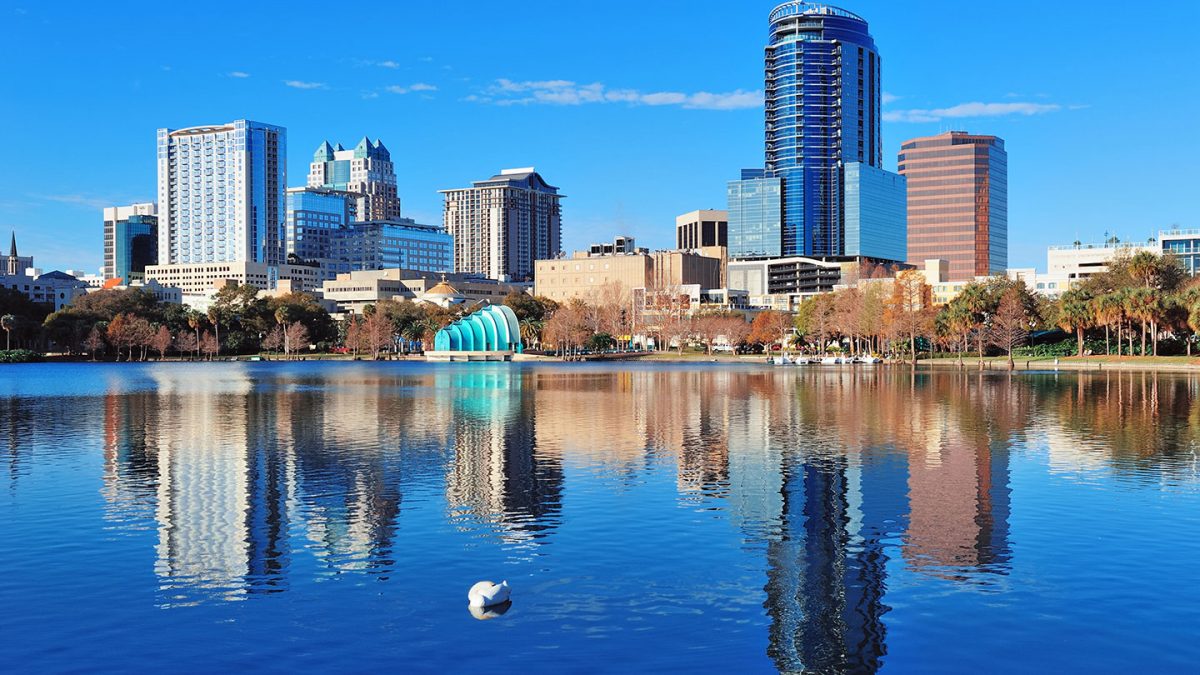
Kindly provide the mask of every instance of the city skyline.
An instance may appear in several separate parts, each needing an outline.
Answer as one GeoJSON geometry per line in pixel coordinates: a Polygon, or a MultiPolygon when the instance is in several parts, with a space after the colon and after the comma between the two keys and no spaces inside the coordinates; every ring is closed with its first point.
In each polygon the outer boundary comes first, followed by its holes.
{"type": "MultiPolygon", "coordinates": [[[[670,247],[674,216],[694,209],[723,208],[726,183],[738,168],[762,165],[762,47],[766,39],[765,20],[775,1],[748,5],[701,5],[628,8],[620,4],[586,15],[597,31],[612,34],[612,51],[565,49],[570,37],[506,16],[500,8],[379,8],[381,22],[418,27],[400,47],[371,46],[326,60],[308,56],[299,41],[268,57],[234,30],[212,37],[227,50],[202,48],[156,36],[137,7],[71,10],[9,7],[3,30],[15,65],[0,76],[9,91],[38,91],[0,107],[0,116],[25,132],[10,138],[10,150],[29,159],[6,165],[1,176],[9,189],[0,201],[0,229],[16,230],[45,269],[100,269],[102,207],[154,199],[154,130],[248,117],[289,129],[289,188],[302,185],[311,153],[324,139],[387,138],[406,214],[420,222],[439,222],[441,189],[464,185],[499,166],[537,166],[572,196],[563,212],[563,250],[583,249],[596,235],[629,234],[653,249],[670,247]],[[468,11],[492,28],[470,40],[448,40],[468,11]],[[554,60],[486,58],[516,43],[529,53],[554,53],[554,60]],[[136,44],[95,43],[117,24],[144,37],[136,44]],[[59,130],[86,124],[104,126],[106,133],[72,135],[68,154],[59,130]],[[720,37],[696,51],[689,36],[706,28],[720,37]],[[72,105],[63,98],[87,97],[89,106],[72,105]],[[57,152],[38,152],[48,137],[57,152]],[[652,57],[662,68],[637,67],[652,57]],[[661,32],[668,19],[678,31],[661,32]],[[654,180],[628,180],[641,172],[654,180]]],[[[1037,18],[1023,23],[1019,49],[989,8],[931,2],[917,8],[850,1],[833,3],[865,17],[888,62],[883,81],[882,168],[892,171],[902,141],[951,129],[1003,137],[1010,152],[1010,267],[1043,266],[1045,245],[1117,235],[1129,242],[1175,225],[1194,226],[1188,193],[1187,105],[1196,96],[1161,72],[1144,70],[1109,50],[1086,49],[1087,58],[1066,65],[1058,55],[1087,36],[1102,33],[1110,16],[1094,3],[1039,8],[1037,18]],[[1157,134],[1139,136],[1139,155],[1155,158],[1156,172],[1143,172],[1114,160],[1102,139],[1127,120],[1132,104],[1155,106],[1157,134]],[[905,29],[917,17],[923,27],[920,40],[909,39],[905,29]],[[961,24],[980,32],[964,45],[961,24]]],[[[1139,57],[1168,63],[1182,58],[1182,32],[1200,8],[1170,6],[1175,17],[1139,57]]],[[[274,17],[281,36],[310,13],[302,6],[294,14],[274,17]]],[[[560,18],[580,10],[555,7],[560,18]]]]}

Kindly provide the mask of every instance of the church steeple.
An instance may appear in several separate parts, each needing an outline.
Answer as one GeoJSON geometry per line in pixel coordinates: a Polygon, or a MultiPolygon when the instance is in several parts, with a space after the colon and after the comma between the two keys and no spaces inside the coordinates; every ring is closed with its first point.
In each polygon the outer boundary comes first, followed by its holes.
{"type": "Polygon", "coordinates": [[[18,256],[16,241],[15,236],[15,230],[11,234],[10,256],[14,258],[18,256]]]}

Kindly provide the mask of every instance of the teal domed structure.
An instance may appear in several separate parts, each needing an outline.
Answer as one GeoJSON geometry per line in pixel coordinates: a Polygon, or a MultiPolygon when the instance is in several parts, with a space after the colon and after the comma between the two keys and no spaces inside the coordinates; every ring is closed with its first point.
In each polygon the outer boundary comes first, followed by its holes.
{"type": "Polygon", "coordinates": [[[504,305],[490,305],[447,326],[435,333],[434,350],[427,355],[432,359],[451,360],[507,360],[515,353],[521,353],[523,349],[518,320],[512,309],[504,305]]]}

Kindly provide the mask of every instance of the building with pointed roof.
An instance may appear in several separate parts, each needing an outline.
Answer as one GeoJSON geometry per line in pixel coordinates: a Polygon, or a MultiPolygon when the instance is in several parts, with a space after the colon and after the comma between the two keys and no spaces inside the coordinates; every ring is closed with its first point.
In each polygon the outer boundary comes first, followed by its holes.
{"type": "Polygon", "coordinates": [[[504,170],[487,180],[474,182],[472,187],[439,191],[444,195],[444,225],[454,240],[454,272],[479,274],[492,279],[510,281],[527,281],[533,278],[535,261],[556,258],[561,252],[561,214],[558,188],[550,185],[531,167],[504,170]]]}
{"type": "Polygon", "coordinates": [[[400,200],[398,196],[395,170],[389,151],[378,138],[373,142],[365,135],[353,149],[347,150],[340,143],[332,147],[328,141],[323,141],[314,154],[308,177],[308,187],[349,192],[357,195],[354,213],[355,220],[364,221],[396,219],[400,217],[400,200]]]}
{"type": "Polygon", "coordinates": [[[22,257],[18,255],[17,245],[15,235],[15,230],[11,235],[10,251],[8,255],[4,257],[3,274],[10,276],[17,276],[24,275],[27,269],[33,267],[33,258],[30,256],[22,257]]]}

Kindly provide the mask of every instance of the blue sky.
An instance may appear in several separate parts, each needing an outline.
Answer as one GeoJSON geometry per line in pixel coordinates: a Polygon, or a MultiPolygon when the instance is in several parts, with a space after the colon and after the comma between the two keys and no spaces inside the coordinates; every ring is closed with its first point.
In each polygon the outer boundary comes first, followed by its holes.
{"type": "MultiPolygon", "coordinates": [[[[287,126],[289,185],[302,185],[313,150],[324,138],[350,146],[365,134],[383,139],[395,159],[405,214],[424,222],[441,222],[440,189],[465,186],[505,168],[533,165],[568,197],[564,202],[564,246],[569,250],[625,232],[651,248],[673,246],[675,215],[697,208],[725,208],[725,182],[762,161],[762,53],[771,1],[667,0],[649,2],[391,3],[377,8],[297,1],[275,7],[246,3],[212,12],[177,3],[39,3],[3,0],[0,4],[0,114],[7,158],[0,166],[0,234],[16,228],[22,253],[35,255],[39,267],[96,270],[101,260],[101,207],[155,198],[154,130],[247,118],[287,126]]],[[[1102,239],[1106,231],[1134,241],[1168,226],[1199,227],[1196,114],[1200,91],[1192,44],[1200,24],[1200,3],[1190,1],[1001,3],[997,2],[847,0],[840,5],[867,18],[883,59],[885,92],[884,155],[890,170],[902,140],[950,129],[1000,135],[1009,151],[1010,266],[1045,266],[1045,245],[1102,239]]]]}

